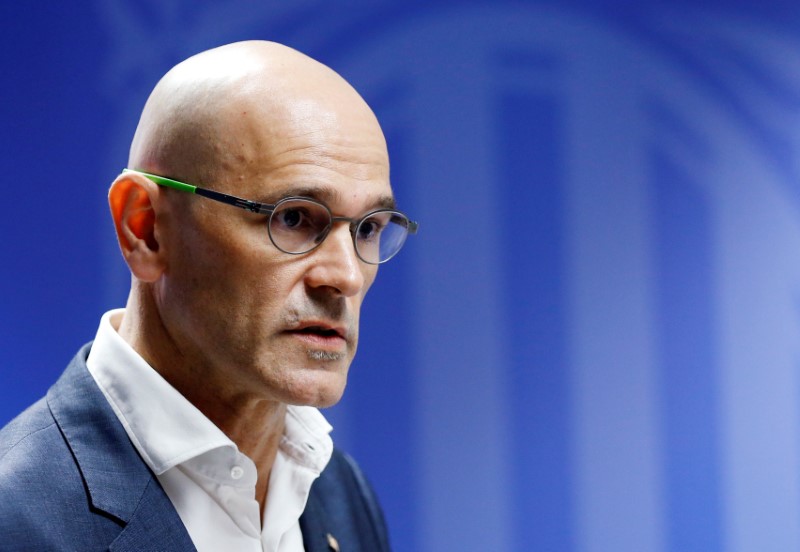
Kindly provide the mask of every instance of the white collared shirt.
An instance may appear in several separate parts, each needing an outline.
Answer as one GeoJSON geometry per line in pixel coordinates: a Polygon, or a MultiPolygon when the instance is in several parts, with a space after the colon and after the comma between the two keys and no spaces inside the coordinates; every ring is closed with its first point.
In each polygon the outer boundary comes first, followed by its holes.
{"type": "Polygon", "coordinates": [[[333,446],[329,433],[332,428],[316,408],[288,406],[284,432],[270,477],[268,494],[262,521],[259,505],[255,498],[256,466],[223,432],[155,371],[117,332],[124,310],[119,309],[108,312],[103,316],[87,362],[88,369],[109,402],[140,455],[155,474],[180,516],[198,552],[233,550],[240,552],[300,552],[304,550],[299,523],[312,484],[330,460],[333,446]]]}

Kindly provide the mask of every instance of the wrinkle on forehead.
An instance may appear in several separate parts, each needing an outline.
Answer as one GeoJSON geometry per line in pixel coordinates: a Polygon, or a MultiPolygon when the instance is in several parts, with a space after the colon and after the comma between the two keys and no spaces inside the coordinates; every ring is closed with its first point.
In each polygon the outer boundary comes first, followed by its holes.
{"type": "MultiPolygon", "coordinates": [[[[332,205],[338,205],[343,203],[343,198],[344,194],[339,190],[323,186],[305,185],[301,185],[289,186],[275,193],[257,198],[262,203],[273,204],[282,199],[289,197],[304,197],[316,200],[331,208],[332,205]]],[[[395,209],[396,205],[395,198],[391,195],[382,195],[372,198],[370,203],[365,206],[363,210],[367,211],[375,209],[395,209]]]]}

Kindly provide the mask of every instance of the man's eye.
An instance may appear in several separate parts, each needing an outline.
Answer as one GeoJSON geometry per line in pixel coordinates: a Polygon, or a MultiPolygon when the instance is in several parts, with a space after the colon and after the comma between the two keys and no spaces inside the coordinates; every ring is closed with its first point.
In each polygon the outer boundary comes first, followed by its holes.
{"type": "Polygon", "coordinates": [[[376,239],[385,225],[376,219],[368,219],[361,223],[358,229],[358,240],[368,241],[376,239]]]}
{"type": "Polygon", "coordinates": [[[295,228],[300,226],[307,217],[307,214],[298,208],[293,208],[289,209],[286,209],[276,214],[279,223],[288,228],[295,228]]]}

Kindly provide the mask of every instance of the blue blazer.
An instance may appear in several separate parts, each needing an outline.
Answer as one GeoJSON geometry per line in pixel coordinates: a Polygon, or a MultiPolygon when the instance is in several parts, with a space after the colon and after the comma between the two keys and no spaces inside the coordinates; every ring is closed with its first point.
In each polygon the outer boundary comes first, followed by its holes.
{"type": "MultiPolygon", "coordinates": [[[[81,350],[47,394],[0,431],[0,551],[72,551],[157,552],[196,551],[186,529],[155,476],[141,458],[86,367],[90,343],[81,350]]],[[[340,551],[389,552],[388,538],[382,512],[370,487],[354,461],[336,449],[329,464],[312,487],[306,508],[300,520],[306,551],[329,552],[339,546],[340,551]]]]}

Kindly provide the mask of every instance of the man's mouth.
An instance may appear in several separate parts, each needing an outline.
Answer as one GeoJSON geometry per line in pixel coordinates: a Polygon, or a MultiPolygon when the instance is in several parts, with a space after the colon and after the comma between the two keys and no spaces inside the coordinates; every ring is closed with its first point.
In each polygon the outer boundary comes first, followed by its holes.
{"type": "Polygon", "coordinates": [[[347,344],[347,329],[326,323],[307,322],[291,329],[287,330],[287,333],[301,340],[309,350],[333,351],[342,352],[347,344]]]}
{"type": "Polygon", "coordinates": [[[295,330],[291,330],[291,333],[303,334],[312,335],[316,335],[324,337],[343,337],[339,330],[333,328],[329,328],[321,326],[309,326],[301,328],[295,330]]]}

